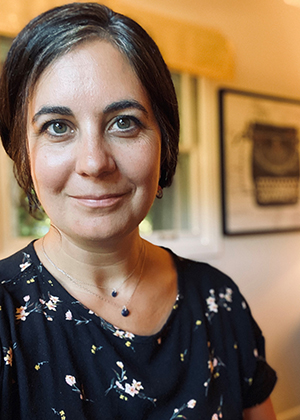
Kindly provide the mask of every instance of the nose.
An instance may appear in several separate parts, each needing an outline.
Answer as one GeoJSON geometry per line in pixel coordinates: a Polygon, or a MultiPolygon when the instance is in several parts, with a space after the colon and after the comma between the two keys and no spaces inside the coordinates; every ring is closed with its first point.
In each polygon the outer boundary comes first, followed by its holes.
{"type": "Polygon", "coordinates": [[[99,135],[89,135],[91,134],[85,136],[85,138],[78,142],[77,148],[76,159],[76,172],[83,176],[88,176],[95,177],[104,176],[111,173],[115,171],[116,165],[112,150],[110,145],[99,135]]]}

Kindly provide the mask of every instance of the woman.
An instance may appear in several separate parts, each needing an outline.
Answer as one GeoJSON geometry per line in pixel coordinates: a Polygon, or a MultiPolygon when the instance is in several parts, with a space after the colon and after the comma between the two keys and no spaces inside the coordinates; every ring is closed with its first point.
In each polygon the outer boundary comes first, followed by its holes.
{"type": "Polygon", "coordinates": [[[181,259],[168,250],[150,244],[139,237],[138,226],[149,210],[156,196],[161,197],[163,188],[171,184],[176,165],[179,129],[177,102],[169,72],[154,42],[137,23],[96,3],[74,3],[50,10],[29,23],[14,41],[4,66],[0,86],[0,133],[5,150],[14,161],[17,180],[28,196],[32,211],[40,203],[52,222],[48,235],[0,263],[0,288],[1,419],[133,419],[166,420],[180,418],[192,420],[240,419],[275,420],[269,396],[276,382],[276,374],[265,362],[263,337],[236,285],[226,276],[208,265],[181,259]]]}

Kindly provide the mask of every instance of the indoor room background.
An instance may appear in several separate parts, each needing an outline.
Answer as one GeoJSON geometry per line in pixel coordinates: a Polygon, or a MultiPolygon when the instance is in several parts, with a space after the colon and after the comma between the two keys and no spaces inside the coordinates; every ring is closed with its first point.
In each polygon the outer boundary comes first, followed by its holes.
{"type": "MultiPolygon", "coordinates": [[[[279,0],[104,0],[103,3],[138,20],[154,37],[172,71],[180,93],[182,125],[182,139],[180,168],[181,174],[174,195],[166,198],[172,205],[155,211],[167,218],[171,207],[177,208],[173,224],[164,229],[163,216],[157,223],[155,217],[142,227],[151,240],[167,245],[183,255],[199,260],[205,260],[230,275],[238,285],[245,296],[266,338],[268,361],[278,372],[278,383],[273,394],[273,400],[278,420],[300,420],[300,232],[297,224],[288,232],[274,228],[268,233],[257,232],[249,234],[227,235],[223,233],[222,181],[220,139],[220,111],[218,91],[225,88],[300,101],[300,8],[279,0]],[[180,213],[180,221],[175,218],[180,213]]],[[[6,256],[30,240],[30,236],[16,237],[14,205],[10,175],[12,166],[0,150],[0,257],[6,256]]],[[[68,2],[56,0],[0,0],[0,54],[4,57],[9,40],[35,15],[51,7],[68,2]]]]}

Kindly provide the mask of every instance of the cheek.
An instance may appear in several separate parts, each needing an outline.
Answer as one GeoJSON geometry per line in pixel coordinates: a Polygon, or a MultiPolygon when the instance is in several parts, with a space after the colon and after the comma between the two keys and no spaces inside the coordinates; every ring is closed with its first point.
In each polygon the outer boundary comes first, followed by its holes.
{"type": "Polygon", "coordinates": [[[151,186],[156,190],[158,182],[160,171],[160,154],[158,148],[151,148],[145,150],[140,154],[132,159],[128,166],[132,176],[136,178],[137,184],[144,185],[149,187],[151,186]]]}
{"type": "Polygon", "coordinates": [[[42,199],[44,191],[53,191],[51,192],[60,191],[63,187],[67,179],[67,175],[69,172],[70,162],[68,157],[62,154],[58,153],[54,155],[52,153],[50,154],[45,151],[38,151],[31,154],[31,173],[36,192],[40,199],[42,199]]]}

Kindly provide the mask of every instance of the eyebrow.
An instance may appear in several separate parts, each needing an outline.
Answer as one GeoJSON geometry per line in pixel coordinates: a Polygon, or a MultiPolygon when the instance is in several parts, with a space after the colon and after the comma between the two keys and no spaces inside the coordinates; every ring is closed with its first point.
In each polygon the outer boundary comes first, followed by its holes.
{"type": "Polygon", "coordinates": [[[106,107],[105,107],[103,112],[104,114],[108,114],[108,113],[122,110],[129,109],[131,108],[140,110],[144,113],[148,115],[148,112],[144,106],[137,101],[135,100],[120,100],[122,101],[114,102],[106,107]]]}
{"type": "Polygon", "coordinates": [[[34,116],[32,120],[32,123],[35,123],[37,120],[39,116],[51,114],[56,114],[68,116],[72,116],[74,115],[70,108],[62,106],[43,106],[34,116]]]}
{"type": "MultiPolygon", "coordinates": [[[[144,113],[148,115],[148,112],[144,106],[135,100],[121,100],[123,101],[114,102],[105,107],[103,113],[106,114],[118,111],[132,108],[140,110],[144,113]]],[[[75,116],[70,108],[63,106],[43,106],[34,116],[32,120],[33,124],[37,121],[38,117],[44,115],[55,114],[67,116],[75,116]]]]}

